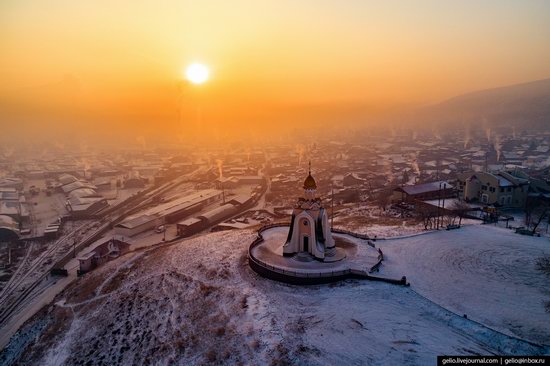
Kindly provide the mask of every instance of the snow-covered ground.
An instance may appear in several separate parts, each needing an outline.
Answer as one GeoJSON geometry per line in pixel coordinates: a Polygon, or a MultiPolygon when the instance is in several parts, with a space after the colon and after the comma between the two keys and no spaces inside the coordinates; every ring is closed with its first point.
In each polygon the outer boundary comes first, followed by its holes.
{"type": "Polygon", "coordinates": [[[540,343],[550,345],[550,313],[545,311],[545,302],[550,301],[550,278],[536,268],[536,260],[543,255],[550,255],[550,241],[546,238],[529,237],[516,234],[512,230],[486,225],[469,225],[457,230],[434,232],[410,238],[378,241],[377,245],[383,250],[385,257],[380,273],[384,275],[406,275],[411,284],[412,289],[441,305],[459,314],[465,314],[470,318],[501,331],[540,343]]]}
{"type": "Polygon", "coordinates": [[[367,204],[361,204],[361,205],[343,208],[337,214],[334,219],[334,227],[362,234],[366,234],[372,237],[391,237],[416,234],[425,230],[423,224],[411,217],[400,217],[402,212],[391,209],[382,210],[381,208],[367,204]]]}
{"type": "MultiPolygon", "coordinates": [[[[52,365],[89,363],[96,365],[127,364],[196,364],[217,363],[240,364],[319,364],[419,365],[434,364],[437,354],[549,354],[550,350],[502,334],[450,312],[419,295],[413,289],[377,282],[349,280],[334,284],[304,287],[282,284],[260,277],[248,267],[245,250],[257,234],[251,230],[218,232],[182,241],[172,246],[133,253],[120,258],[81,278],[57,298],[55,304],[36,316],[13,340],[0,356],[0,363],[10,365],[14,355],[20,364],[52,365]]],[[[396,246],[415,239],[402,239],[386,243],[389,254],[384,270],[409,268],[399,258],[396,246]]],[[[491,262],[480,260],[478,272],[482,280],[490,273],[500,274],[501,270],[491,262]]],[[[445,255],[441,260],[435,254],[433,268],[448,267],[445,255]]],[[[454,271],[472,282],[477,279],[468,271],[454,271]]],[[[527,320],[530,316],[520,307],[515,310],[527,320]]],[[[438,277],[431,275],[431,282],[435,284],[438,277]]],[[[411,270],[409,274],[414,285],[415,279],[411,270]]],[[[513,282],[510,275],[506,275],[506,281],[513,282]]],[[[434,292],[442,286],[434,286],[434,292]]]]}

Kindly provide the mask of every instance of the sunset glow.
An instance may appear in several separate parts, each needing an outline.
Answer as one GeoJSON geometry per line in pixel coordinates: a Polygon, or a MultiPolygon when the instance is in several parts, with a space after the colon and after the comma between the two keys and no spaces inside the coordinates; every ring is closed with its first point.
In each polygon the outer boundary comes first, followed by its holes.
{"type": "Polygon", "coordinates": [[[185,75],[187,80],[194,84],[201,84],[205,82],[209,79],[209,71],[208,67],[202,64],[198,63],[193,63],[186,68],[185,75]]]}
{"type": "Polygon", "coordinates": [[[406,365],[521,364],[550,364],[550,101],[550,0],[228,0],[116,0],[1,0],[0,13],[0,365],[186,365],[406,365]]]}
{"type": "Polygon", "coordinates": [[[197,2],[168,0],[161,7],[154,1],[105,3],[60,0],[44,3],[23,0],[2,2],[0,6],[0,113],[15,123],[1,135],[20,134],[41,138],[55,131],[84,131],[101,134],[127,130],[131,126],[134,135],[152,134],[168,138],[181,134],[188,137],[189,122],[196,116],[198,92],[204,108],[202,114],[205,131],[217,136],[236,137],[236,128],[257,134],[276,125],[286,131],[294,126],[316,126],[336,122],[378,127],[387,125],[384,119],[405,120],[394,114],[413,109],[476,90],[541,79],[550,76],[550,5],[544,1],[515,2],[485,1],[444,2],[428,0],[412,3],[368,1],[352,1],[346,4],[333,1],[264,1],[237,0],[228,2],[210,0],[197,2]],[[215,81],[182,93],[178,85],[183,79],[198,86],[208,79],[209,71],[216,70],[215,81]],[[39,131],[45,119],[56,128],[39,131]],[[187,66],[202,61],[206,68],[187,66]]]}

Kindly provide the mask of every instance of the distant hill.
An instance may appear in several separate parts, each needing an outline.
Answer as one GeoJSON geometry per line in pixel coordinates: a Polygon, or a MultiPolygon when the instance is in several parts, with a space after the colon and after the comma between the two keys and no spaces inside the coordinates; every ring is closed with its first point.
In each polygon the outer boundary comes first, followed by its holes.
{"type": "Polygon", "coordinates": [[[447,100],[440,103],[422,108],[415,113],[415,120],[419,122],[428,121],[437,124],[444,124],[483,123],[489,127],[516,126],[535,128],[548,128],[550,124],[550,78],[542,80],[502,87],[478,91],[458,96],[447,100]]]}

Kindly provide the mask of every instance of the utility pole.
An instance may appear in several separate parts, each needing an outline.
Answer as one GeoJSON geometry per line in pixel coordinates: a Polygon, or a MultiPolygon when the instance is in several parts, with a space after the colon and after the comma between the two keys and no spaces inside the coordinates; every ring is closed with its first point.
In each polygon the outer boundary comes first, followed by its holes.
{"type": "Polygon", "coordinates": [[[334,211],[334,190],[332,186],[331,190],[332,194],[331,211],[331,231],[333,228],[334,211]]]}
{"type": "Polygon", "coordinates": [[[438,198],[437,213],[436,226],[437,230],[439,230],[440,218],[440,212],[441,194],[441,182],[439,183],[438,198]]]}
{"type": "Polygon", "coordinates": [[[445,195],[444,195],[446,188],[446,183],[443,183],[443,190],[442,205],[442,209],[444,215],[445,205],[445,195]]]}

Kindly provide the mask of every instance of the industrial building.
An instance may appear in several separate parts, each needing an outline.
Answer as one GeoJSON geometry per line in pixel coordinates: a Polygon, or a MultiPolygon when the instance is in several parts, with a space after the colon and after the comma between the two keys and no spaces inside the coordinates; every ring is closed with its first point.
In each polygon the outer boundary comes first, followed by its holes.
{"type": "Polygon", "coordinates": [[[18,178],[4,177],[5,178],[0,178],[0,188],[14,188],[18,190],[23,190],[23,183],[22,179],[18,178]]]}
{"type": "Polygon", "coordinates": [[[226,219],[234,215],[238,212],[238,206],[230,203],[227,203],[215,208],[196,217],[190,218],[177,224],[177,231],[178,235],[183,237],[192,235],[208,227],[226,219]]]}
{"type": "Polygon", "coordinates": [[[65,194],[69,194],[73,191],[79,189],[89,189],[96,190],[97,188],[96,186],[90,183],[83,181],[77,181],[61,186],[62,190],[65,194]]]}
{"type": "Polygon", "coordinates": [[[201,230],[206,226],[204,223],[203,219],[196,217],[192,217],[178,223],[177,226],[177,236],[184,237],[189,236],[201,230]]]}
{"type": "Polygon", "coordinates": [[[0,200],[0,215],[8,216],[10,217],[19,223],[25,223],[29,222],[30,218],[30,214],[27,206],[25,202],[18,200],[0,200]]]}
{"type": "Polygon", "coordinates": [[[222,199],[222,191],[213,189],[209,189],[200,191],[184,197],[176,199],[166,203],[158,205],[148,210],[128,218],[114,227],[116,234],[131,237],[145,231],[166,223],[174,223],[181,219],[199,211],[209,204],[222,199]]]}
{"type": "Polygon", "coordinates": [[[265,179],[261,176],[231,176],[227,178],[219,178],[215,181],[218,187],[227,189],[230,188],[234,188],[245,185],[260,185],[265,184],[265,179]]]}
{"type": "Polygon", "coordinates": [[[18,223],[11,217],[3,215],[0,215],[0,242],[5,241],[10,241],[17,240],[20,234],[19,227],[18,223]]]}
{"type": "Polygon", "coordinates": [[[456,191],[452,185],[445,181],[437,181],[428,183],[413,185],[407,185],[395,188],[393,191],[391,198],[392,202],[406,202],[421,201],[441,198],[451,198],[456,196],[456,191]]]}
{"type": "Polygon", "coordinates": [[[18,201],[20,198],[18,191],[14,188],[0,188],[0,200],[5,201],[18,201]]]}
{"type": "Polygon", "coordinates": [[[58,177],[58,179],[59,183],[63,186],[77,181],[79,180],[74,176],[69,174],[63,174],[58,177]]]}
{"type": "Polygon", "coordinates": [[[59,184],[55,185],[67,196],[66,207],[71,216],[75,218],[89,218],[101,210],[109,206],[107,200],[100,194],[96,192],[97,187],[89,182],[79,180],[71,174],[63,174],[58,177],[59,184]]]}
{"type": "Polygon", "coordinates": [[[116,239],[112,239],[99,245],[91,252],[81,255],[78,259],[80,267],[78,274],[83,274],[103,264],[128,252],[130,248],[130,244],[116,239]]]}
{"type": "Polygon", "coordinates": [[[230,203],[227,203],[211,210],[198,216],[198,218],[203,220],[207,224],[214,224],[237,213],[238,207],[230,203]]]}
{"type": "Polygon", "coordinates": [[[244,195],[239,195],[232,198],[222,205],[204,213],[196,217],[189,218],[178,223],[177,226],[177,230],[178,236],[184,237],[189,236],[225,220],[235,215],[245,206],[249,205],[254,202],[254,198],[252,196],[244,195]]]}
{"type": "Polygon", "coordinates": [[[66,206],[68,210],[72,217],[77,218],[88,218],[95,214],[101,210],[109,206],[109,205],[106,199],[101,197],[77,197],[68,199],[66,206]]]}

